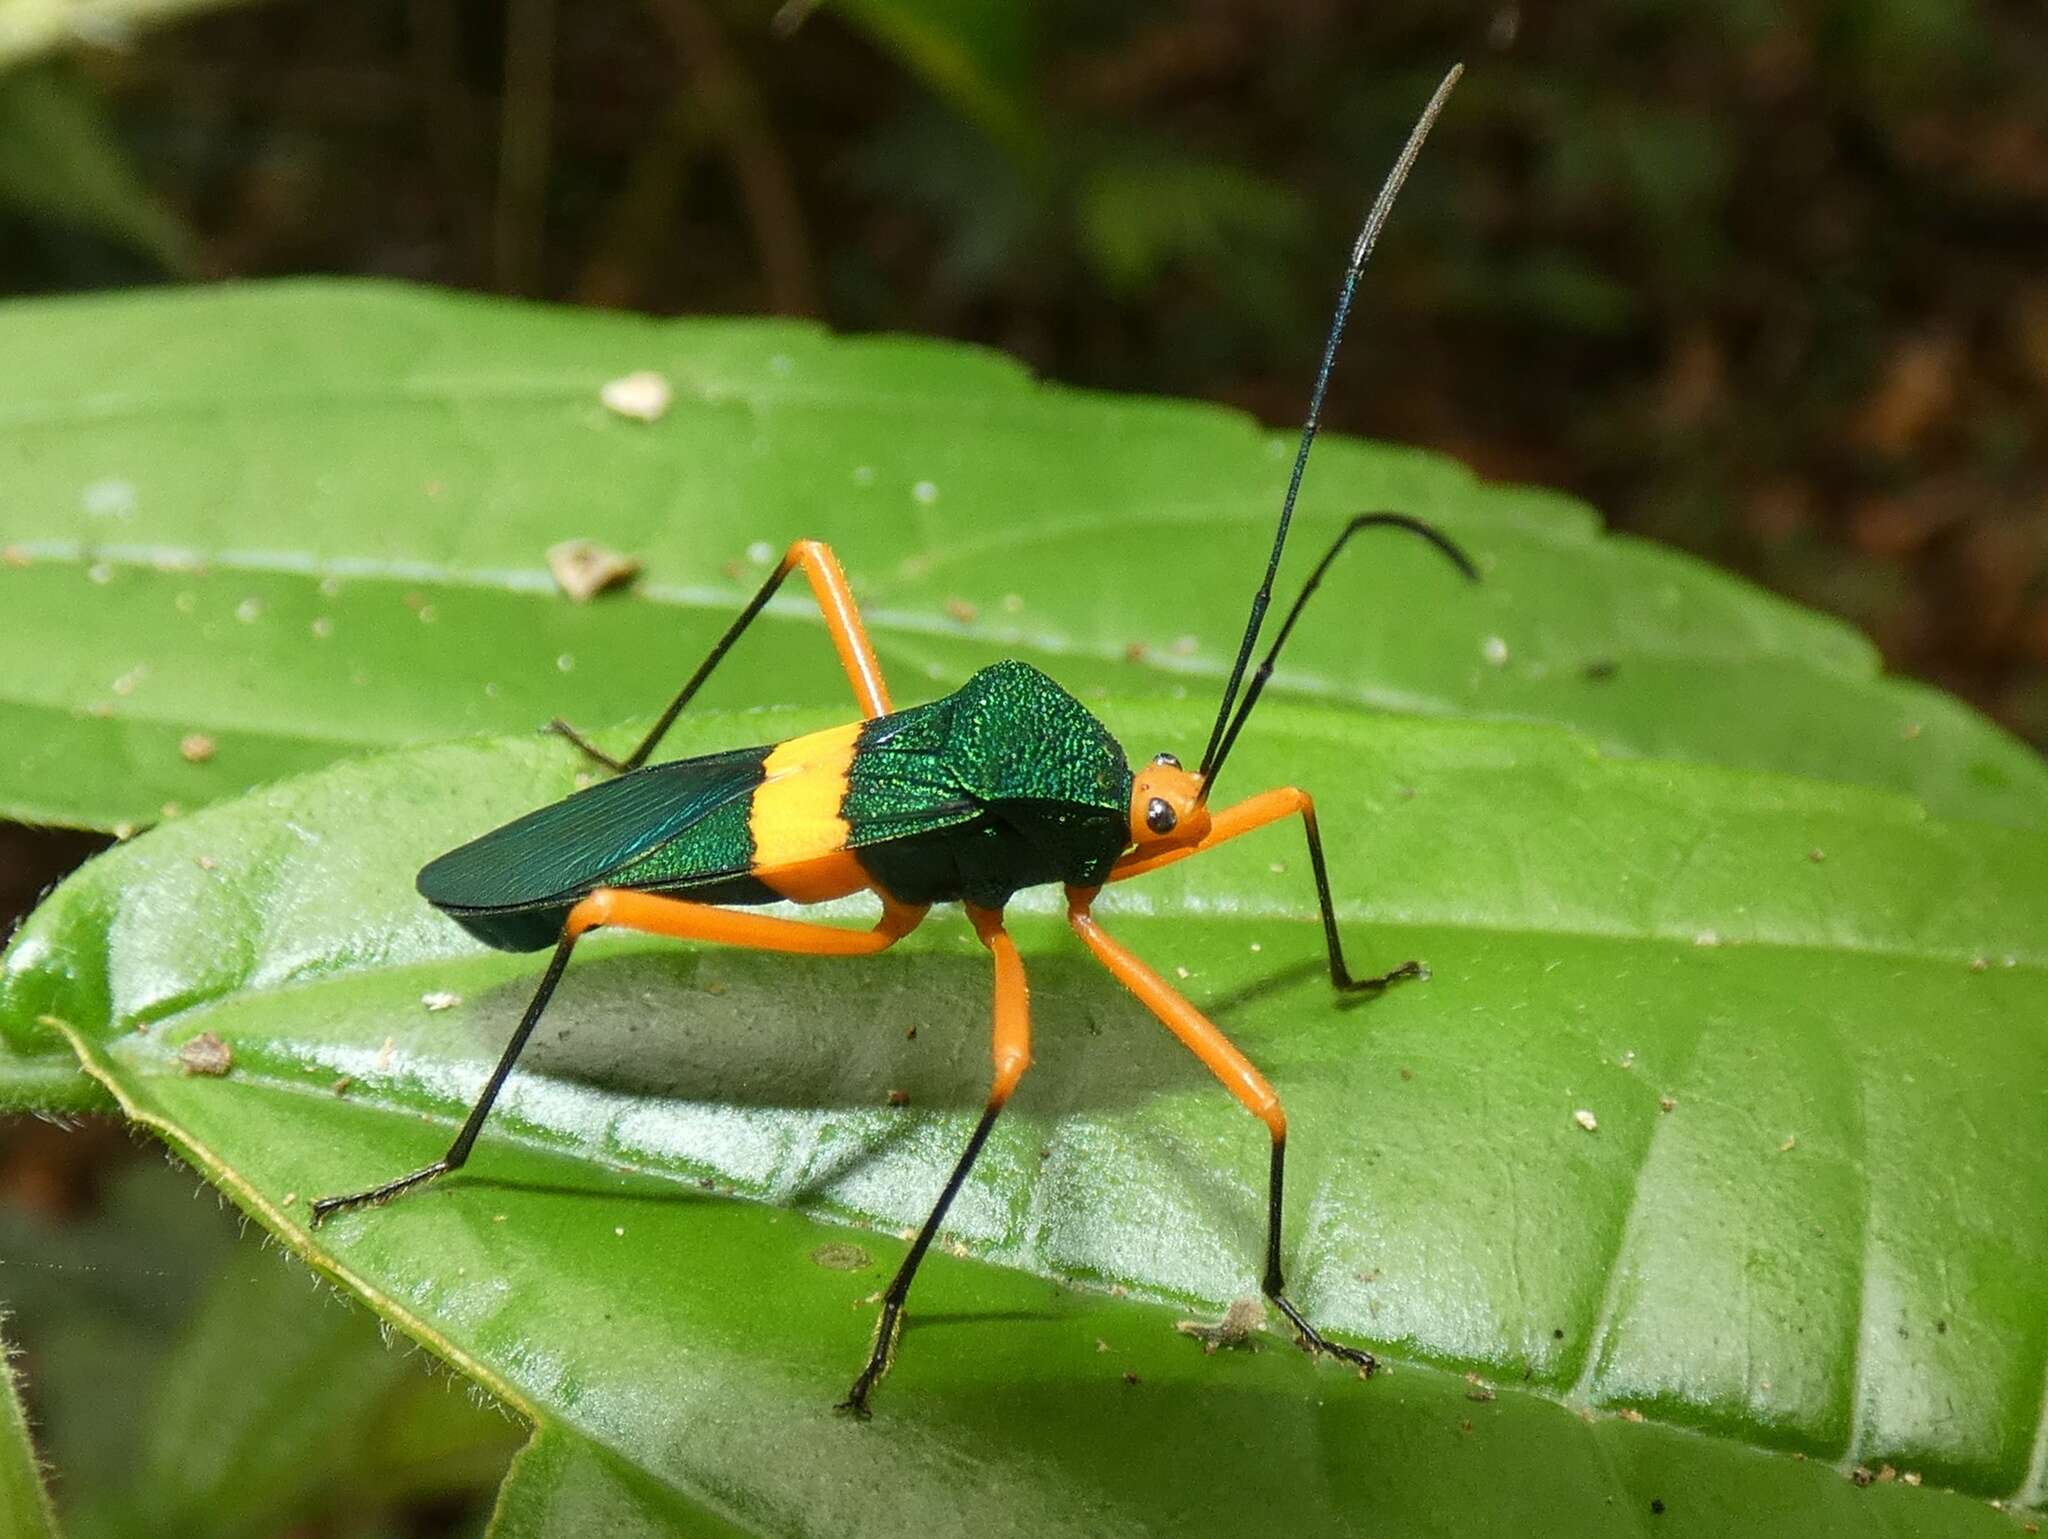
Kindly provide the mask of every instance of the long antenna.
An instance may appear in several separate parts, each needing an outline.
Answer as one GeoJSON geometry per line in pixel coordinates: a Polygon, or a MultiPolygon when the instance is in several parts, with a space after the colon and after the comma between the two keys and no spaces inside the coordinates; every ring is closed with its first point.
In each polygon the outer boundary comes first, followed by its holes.
{"type": "Polygon", "coordinates": [[[1311,573],[1280,627],[1272,645],[1244,691],[1237,710],[1202,781],[1200,797],[1206,801],[1211,784],[1222,769],[1240,733],[1275,669],[1279,656],[1307,604],[1341,551],[1353,536],[1367,528],[1390,527],[1410,532],[1431,544],[1470,581],[1480,581],[1480,574],[1469,556],[1449,537],[1421,520],[1397,512],[1375,512],[1355,516],[1347,522],[1311,573]]]}
{"type": "Polygon", "coordinates": [[[1402,151],[1381,188],[1352,249],[1309,404],[1264,579],[1253,600],[1248,623],[1201,765],[1205,792],[1270,601],[1307,462],[1318,428],[1325,394],[1359,279],[1402,187],[1434,123],[1463,72],[1462,64],[1453,64],[1415,124],[1402,151]]]}

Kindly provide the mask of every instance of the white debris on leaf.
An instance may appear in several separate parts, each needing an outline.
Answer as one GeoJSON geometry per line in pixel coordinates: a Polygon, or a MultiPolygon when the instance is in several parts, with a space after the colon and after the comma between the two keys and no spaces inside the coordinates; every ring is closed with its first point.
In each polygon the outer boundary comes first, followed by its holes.
{"type": "Polygon", "coordinates": [[[673,401],[673,390],[668,380],[658,372],[642,369],[607,382],[600,390],[601,403],[614,414],[634,420],[651,423],[657,421],[667,413],[673,401]]]}
{"type": "Polygon", "coordinates": [[[454,1008],[462,1003],[462,996],[453,992],[441,991],[431,991],[421,995],[421,1004],[430,1012],[440,1012],[454,1008]]]}
{"type": "Polygon", "coordinates": [[[629,582],[642,570],[639,561],[589,539],[575,538],[552,545],[546,552],[547,565],[558,587],[576,603],[586,602],[599,593],[629,582]]]}
{"type": "Polygon", "coordinates": [[[1598,1122],[1594,1112],[1586,1108],[1579,1108],[1572,1113],[1573,1120],[1579,1127],[1588,1132],[1597,1131],[1598,1122]]]}
{"type": "Polygon", "coordinates": [[[1191,1319],[1176,1321],[1175,1330],[1203,1342],[1204,1352],[1213,1354],[1218,1348],[1244,1346],[1265,1327],[1266,1307],[1263,1300],[1256,1296],[1246,1295],[1235,1299],[1228,1307],[1221,1320],[1213,1324],[1191,1319]]]}

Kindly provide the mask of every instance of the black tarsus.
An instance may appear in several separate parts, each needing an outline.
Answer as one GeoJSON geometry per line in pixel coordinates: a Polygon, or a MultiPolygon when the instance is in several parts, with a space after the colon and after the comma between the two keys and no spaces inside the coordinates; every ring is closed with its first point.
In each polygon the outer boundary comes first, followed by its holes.
{"type": "Polygon", "coordinates": [[[520,1022],[484,1088],[446,1154],[438,1161],[378,1186],[354,1193],[318,1199],[311,1206],[312,1221],[315,1227],[332,1214],[353,1207],[383,1202],[464,1164],[495,1101],[564,973],[576,943],[576,937],[564,934],[520,1022]]]}
{"type": "Polygon", "coordinates": [[[562,718],[554,718],[545,729],[567,738],[587,756],[620,774],[640,767],[729,650],[775,594],[796,566],[786,561],[779,564],[684,685],[637,747],[624,759],[615,758],[600,749],[562,718]]]}
{"type": "Polygon", "coordinates": [[[1376,527],[1396,527],[1418,535],[1440,551],[1472,582],[1481,580],[1476,566],[1460,547],[1431,525],[1408,515],[1391,512],[1376,512],[1357,515],[1347,522],[1314,568],[1287,615],[1273,643],[1244,692],[1237,711],[1205,767],[1202,794],[1204,799],[1235,743],[1253,707],[1273,673],[1278,656],[1309,599],[1345,545],[1361,530],[1376,527]]]}
{"type": "Polygon", "coordinates": [[[1353,1364],[1368,1376],[1377,1368],[1376,1360],[1370,1352],[1329,1341],[1319,1333],[1285,1295],[1280,1257],[1285,1141],[1283,1136],[1273,1141],[1269,1185],[1269,1222],[1266,1273],[1262,1285],[1263,1292],[1284,1314],[1296,1332],[1301,1346],[1310,1353],[1326,1353],[1353,1364]]]}
{"type": "Polygon", "coordinates": [[[1253,600],[1249,620],[1232,673],[1225,690],[1200,770],[1207,782],[1270,600],[1309,454],[1318,429],[1324,397],[1359,279],[1390,213],[1394,201],[1414,163],[1429,132],[1463,70],[1462,64],[1451,67],[1415,124],[1404,147],[1379,192],[1351,252],[1317,374],[1264,578],[1253,600]]]}
{"type": "Polygon", "coordinates": [[[1311,809],[1304,812],[1304,828],[1325,938],[1332,984],[1340,991],[1350,993],[1376,993],[1403,979],[1427,977],[1427,972],[1420,962],[1411,960],[1381,975],[1360,979],[1352,978],[1345,961],[1329,883],[1326,861],[1315,814],[1311,809]]]}
{"type": "Polygon", "coordinates": [[[867,1398],[891,1362],[900,1328],[902,1311],[911,1283],[950,1205],[976,1161],[1005,1102],[991,1100],[947,1182],[883,1298],[882,1311],[869,1361],[855,1380],[847,1397],[835,1407],[865,1420],[868,1416],[867,1398]]]}

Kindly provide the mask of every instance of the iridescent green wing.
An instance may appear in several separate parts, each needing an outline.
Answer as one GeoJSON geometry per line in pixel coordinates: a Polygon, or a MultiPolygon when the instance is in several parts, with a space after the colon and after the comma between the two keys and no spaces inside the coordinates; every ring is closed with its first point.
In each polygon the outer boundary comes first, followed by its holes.
{"type": "Polygon", "coordinates": [[[651,766],[596,785],[503,826],[434,860],[421,870],[416,884],[423,898],[443,909],[482,910],[534,907],[590,891],[617,872],[687,834],[692,836],[691,873],[708,878],[747,870],[751,849],[745,825],[748,806],[770,748],[756,747],[651,766]]]}

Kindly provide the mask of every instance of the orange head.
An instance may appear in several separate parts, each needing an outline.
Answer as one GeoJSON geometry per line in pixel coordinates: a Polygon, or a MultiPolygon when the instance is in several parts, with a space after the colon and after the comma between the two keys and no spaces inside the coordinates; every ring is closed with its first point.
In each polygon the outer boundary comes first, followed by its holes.
{"type": "Polygon", "coordinates": [[[1163,752],[1134,777],[1128,827],[1133,845],[1141,849],[1154,849],[1198,842],[1210,829],[1210,815],[1201,797],[1201,777],[1185,770],[1175,756],[1163,752]]]}

